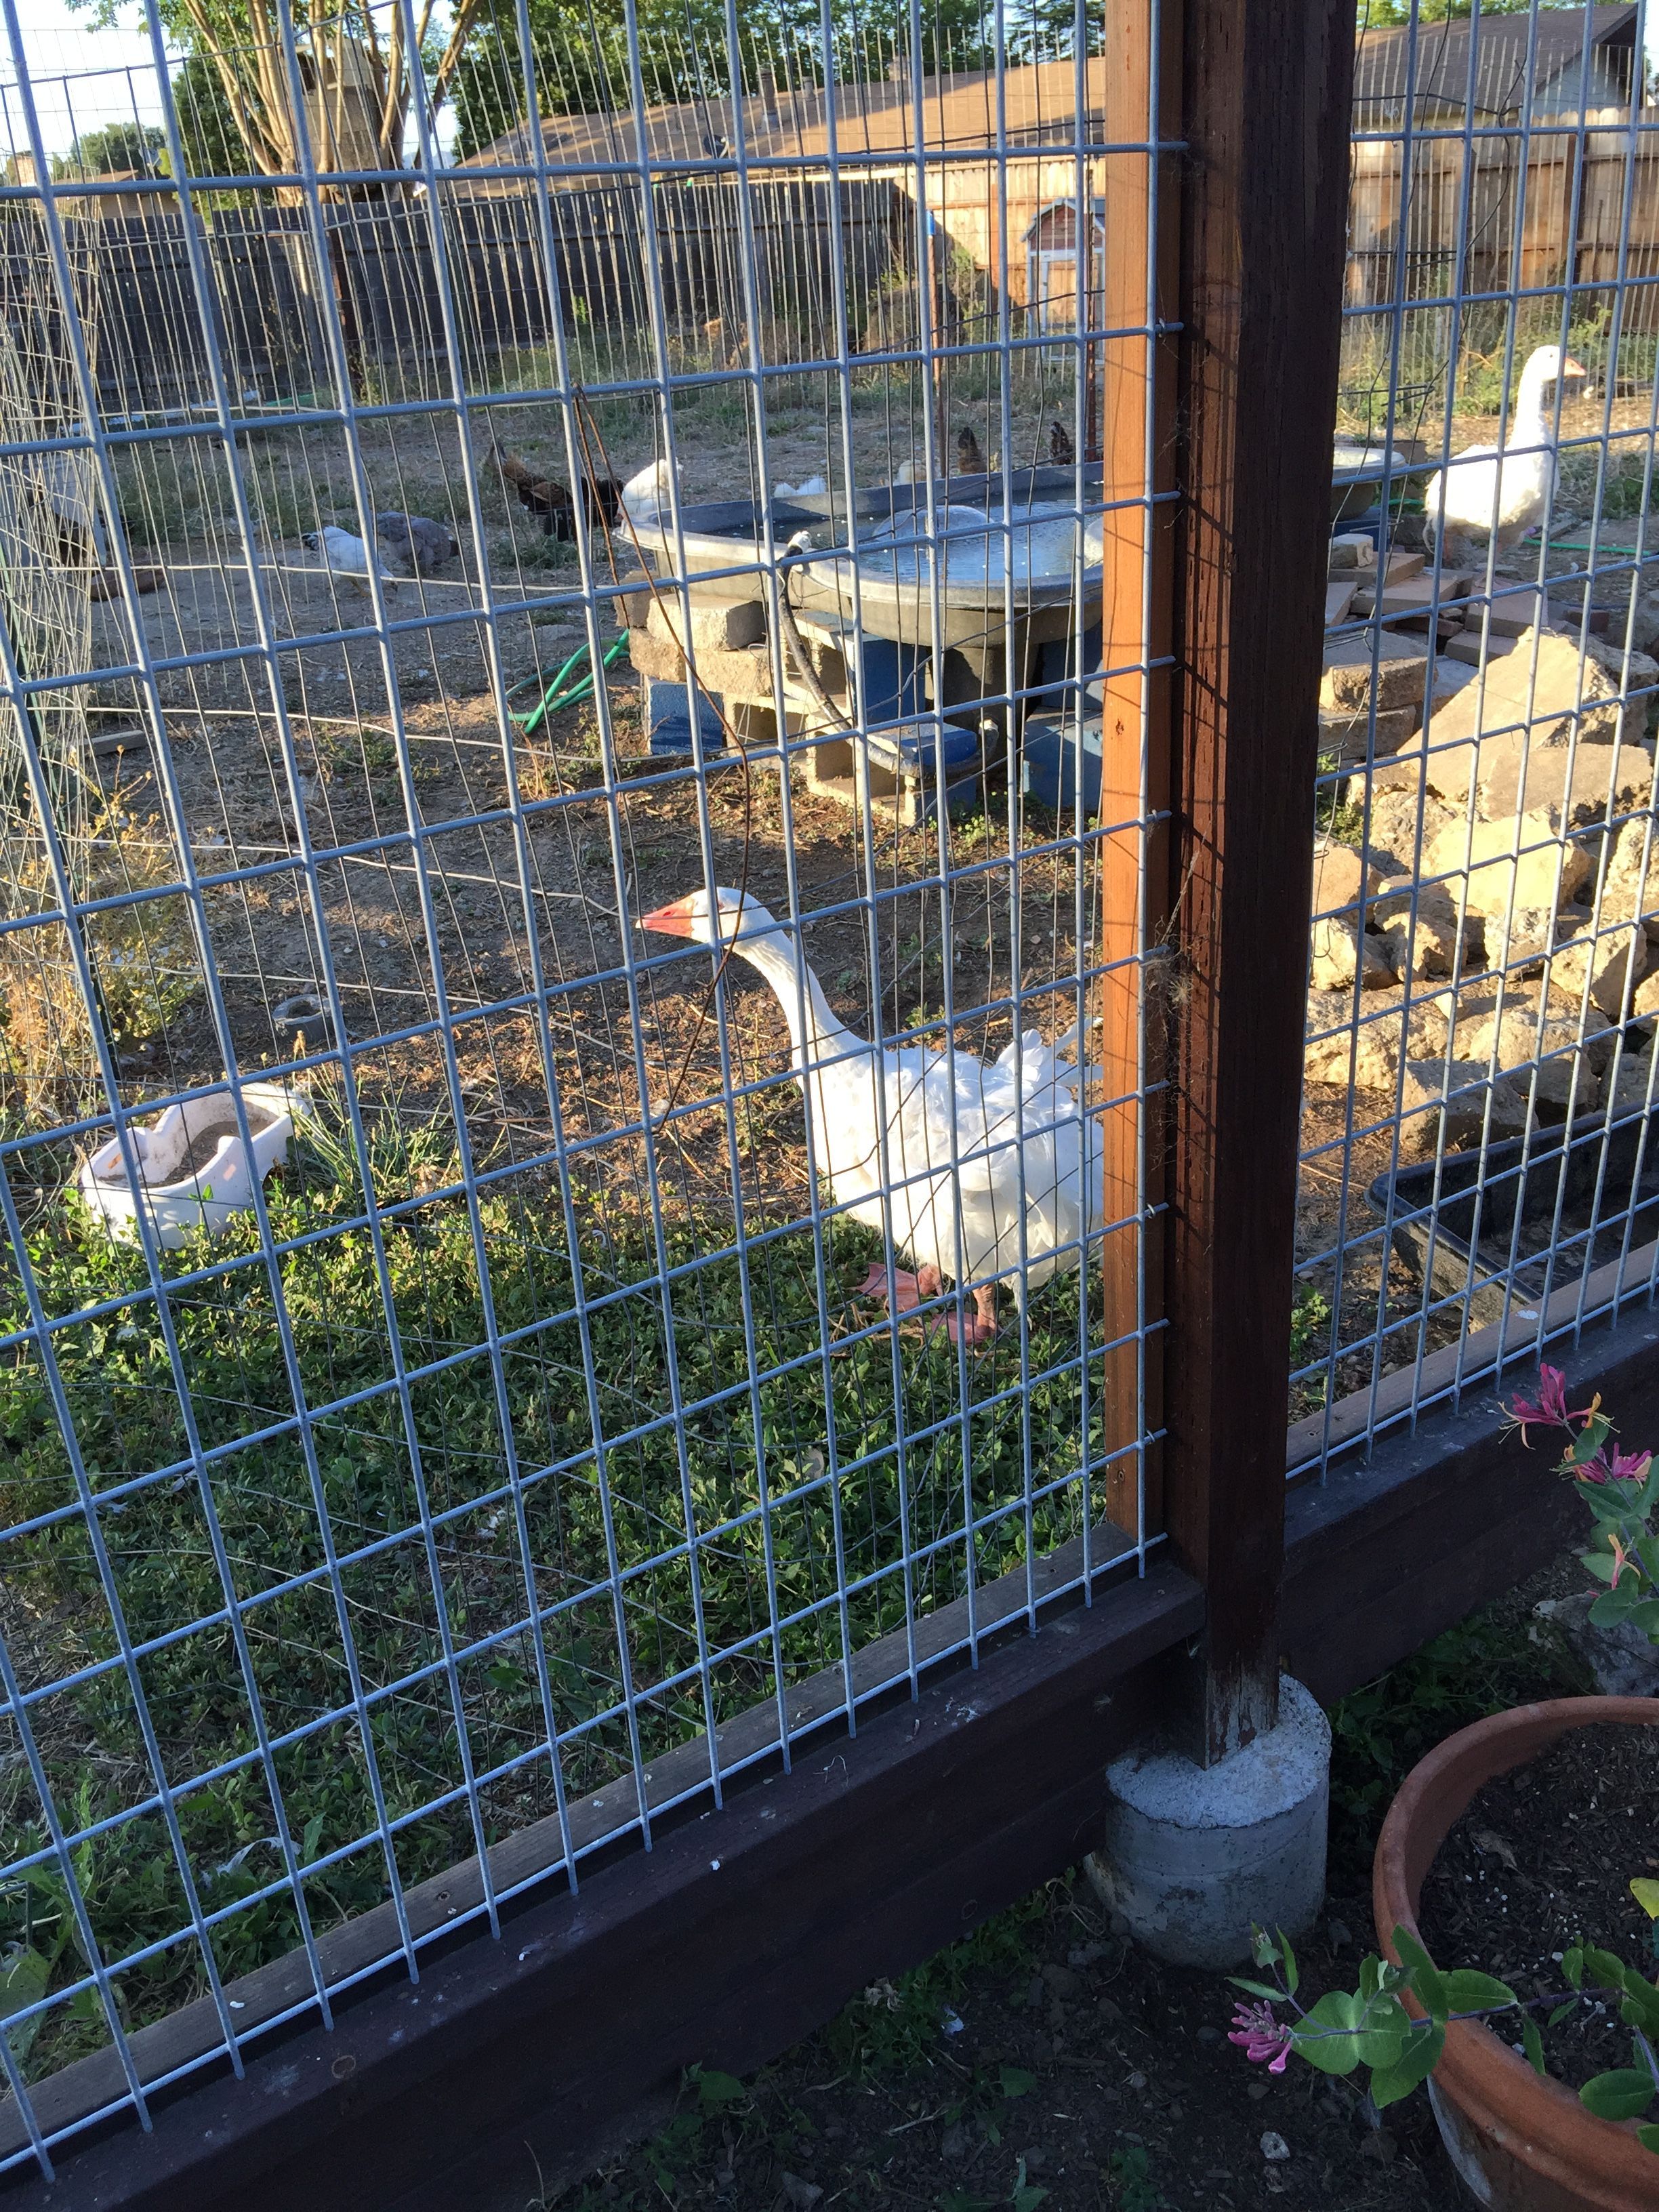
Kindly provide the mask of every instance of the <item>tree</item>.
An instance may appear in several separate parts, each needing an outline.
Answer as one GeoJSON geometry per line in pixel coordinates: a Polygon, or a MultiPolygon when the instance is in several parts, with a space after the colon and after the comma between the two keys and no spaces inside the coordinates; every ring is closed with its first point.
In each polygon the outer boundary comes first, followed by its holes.
{"type": "MultiPolygon", "coordinates": [[[[1411,21],[1413,11],[1408,0],[1358,0],[1358,21],[1360,31],[1401,27],[1411,21]]],[[[1468,19],[1473,13],[1472,0],[1419,0],[1416,20],[1424,23],[1468,19]]],[[[1480,0],[1482,17],[1496,14],[1526,13],[1531,0],[1480,0]]],[[[1578,5],[1580,0],[1538,0],[1541,7],[1578,5]]]]}
{"type": "Polygon", "coordinates": [[[204,53],[192,51],[173,78],[172,90],[188,177],[242,178],[252,173],[252,161],[216,67],[204,53]]]}
{"type": "Polygon", "coordinates": [[[53,157],[50,167],[54,180],[90,179],[100,177],[157,173],[164,135],[159,127],[125,120],[78,136],[70,154],[53,157]]]}
{"type": "MultiPolygon", "coordinates": [[[[447,37],[428,57],[437,0],[414,0],[412,51],[401,0],[386,11],[362,0],[332,0],[338,11],[323,15],[320,6],[296,4],[292,12],[306,92],[313,122],[331,99],[362,100],[372,124],[377,167],[400,170],[416,86],[415,52],[430,64],[425,73],[427,97],[434,111],[444,101],[483,0],[453,0],[447,37]]],[[[234,122],[258,169],[268,175],[300,169],[300,139],[280,29],[280,0],[166,0],[171,28],[197,53],[210,58],[234,122]]]]}
{"type": "MultiPolygon", "coordinates": [[[[366,116],[374,158],[350,166],[401,170],[415,94],[418,54],[428,106],[434,112],[443,104],[485,0],[449,0],[447,28],[439,35],[436,0],[410,0],[412,40],[405,23],[405,0],[393,0],[390,9],[372,0],[292,0],[290,13],[301,76],[301,100],[315,145],[318,126],[337,102],[366,116]]],[[[283,0],[161,0],[162,25],[191,64],[211,68],[223,103],[198,104],[209,128],[203,145],[231,152],[240,142],[250,170],[265,175],[293,174],[301,170],[301,135],[282,39],[283,0]]],[[[100,27],[113,21],[123,0],[70,0],[91,9],[100,27]]],[[[318,166],[337,166],[317,148],[318,166]]]]}
{"type": "MultiPolygon", "coordinates": [[[[625,110],[631,98],[623,0],[528,0],[538,106],[544,115],[625,110]]],[[[723,136],[718,106],[732,91],[724,0],[638,0],[636,13],[643,92],[647,104],[709,102],[711,137],[723,136]]],[[[523,119],[526,106],[515,0],[482,0],[474,30],[454,74],[459,151],[464,158],[486,148],[523,119]]],[[[781,90],[817,86],[824,81],[824,45],[817,0],[745,0],[738,10],[738,76],[744,91],[755,92],[769,73],[781,90]]],[[[897,64],[908,68],[912,52],[909,0],[831,0],[830,49],[836,82],[850,84],[882,78],[897,64]]],[[[922,73],[989,69],[994,61],[994,17],[981,0],[926,0],[920,15],[922,73]]],[[[1006,13],[1007,59],[1013,64],[1069,54],[1074,24],[1073,0],[1020,0],[1006,13]]]]}

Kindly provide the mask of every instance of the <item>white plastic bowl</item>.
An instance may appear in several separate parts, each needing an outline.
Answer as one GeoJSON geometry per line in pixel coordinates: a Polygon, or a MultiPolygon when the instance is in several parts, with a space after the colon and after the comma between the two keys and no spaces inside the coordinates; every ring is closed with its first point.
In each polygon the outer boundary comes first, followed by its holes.
{"type": "MultiPolygon", "coordinates": [[[[142,1176],[142,1200],[157,1240],[164,1247],[177,1248],[194,1231],[222,1230],[233,1214],[252,1206],[254,1176],[262,1182],[273,1166],[285,1161],[296,1117],[304,1115],[304,1101],[276,1082],[251,1082],[241,1086],[252,1152],[239,1135],[231,1097],[223,1091],[169,1107],[153,1127],[133,1127],[130,1133],[142,1176]]],[[[92,1154],[80,1170],[79,1185],[88,1205],[113,1237],[137,1242],[138,1195],[131,1189],[119,1139],[112,1139],[92,1154]]]]}

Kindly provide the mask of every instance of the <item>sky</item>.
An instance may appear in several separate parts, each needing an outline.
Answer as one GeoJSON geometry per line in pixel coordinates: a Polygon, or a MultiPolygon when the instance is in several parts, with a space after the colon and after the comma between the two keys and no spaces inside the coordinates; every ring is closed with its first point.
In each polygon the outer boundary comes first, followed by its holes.
{"type": "MultiPolygon", "coordinates": [[[[123,9],[123,22],[141,27],[91,29],[89,10],[70,8],[65,0],[17,0],[25,59],[33,88],[48,153],[63,153],[71,147],[77,130],[87,131],[118,120],[160,121],[161,109],[141,9],[123,9]]],[[[27,146],[27,132],[14,88],[18,71],[10,52],[0,51],[0,68],[5,85],[4,115],[11,153],[27,146]]]]}
{"type": "MultiPolygon", "coordinates": [[[[117,121],[161,122],[162,109],[141,0],[121,6],[117,27],[94,30],[91,9],[75,9],[65,0],[16,0],[26,62],[48,155],[69,152],[76,137],[117,121]]],[[[20,71],[0,29],[0,156],[27,149],[28,135],[15,87],[20,71]]],[[[439,146],[447,153],[455,129],[453,114],[440,113],[439,146]]]]}

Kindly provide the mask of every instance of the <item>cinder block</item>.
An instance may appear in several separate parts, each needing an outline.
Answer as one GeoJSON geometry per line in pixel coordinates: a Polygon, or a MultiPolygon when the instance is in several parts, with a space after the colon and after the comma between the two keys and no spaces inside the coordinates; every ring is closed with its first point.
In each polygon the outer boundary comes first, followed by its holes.
{"type": "Polygon", "coordinates": [[[647,621],[653,598],[652,580],[641,572],[635,571],[621,579],[622,588],[616,592],[614,599],[617,621],[622,627],[631,629],[643,627],[647,621]]]}
{"type": "MultiPolygon", "coordinates": [[[[1370,712],[1335,713],[1322,710],[1320,716],[1320,754],[1334,754],[1340,767],[1361,764],[1368,757],[1370,725],[1370,712]]],[[[1380,760],[1394,755],[1415,732],[1422,721],[1420,703],[1379,710],[1376,717],[1376,757],[1380,760]]]]}
{"type": "MultiPolygon", "coordinates": [[[[775,695],[770,648],[764,646],[727,651],[699,646],[695,647],[696,676],[705,691],[770,703],[775,695]]],[[[678,645],[659,635],[655,628],[629,632],[629,653],[635,670],[657,681],[676,684],[687,682],[690,672],[687,659],[678,645]]]]}
{"type": "Polygon", "coordinates": [[[1413,705],[1421,709],[1428,665],[1424,644],[1385,632],[1374,639],[1362,635],[1330,641],[1325,649],[1320,704],[1328,712],[1352,714],[1368,707],[1374,692],[1380,709],[1413,705]]]}
{"type": "MultiPolygon", "coordinates": [[[[737,650],[754,645],[765,635],[765,609],[758,600],[706,601],[692,599],[688,641],[699,657],[705,652],[737,650]]],[[[684,645],[687,641],[686,607],[678,590],[665,590],[652,602],[647,623],[653,635],[668,642],[684,645]]]]}

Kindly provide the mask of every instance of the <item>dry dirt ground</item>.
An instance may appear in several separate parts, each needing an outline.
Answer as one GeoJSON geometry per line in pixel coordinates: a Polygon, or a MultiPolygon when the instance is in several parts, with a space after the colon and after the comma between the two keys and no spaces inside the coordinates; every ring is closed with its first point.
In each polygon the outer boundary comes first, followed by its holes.
{"type": "MultiPolygon", "coordinates": [[[[486,464],[470,496],[449,419],[421,414],[363,424],[358,443],[368,497],[448,520],[468,550],[438,578],[400,583],[386,603],[391,637],[374,636],[368,595],[299,544],[300,532],[329,518],[355,528],[354,472],[337,431],[251,441],[250,474],[264,520],[258,574],[297,775],[290,777],[252,594],[222,480],[197,442],[149,450],[129,489],[139,553],[167,582],[142,601],[147,652],[158,661],[181,807],[199,871],[221,881],[208,895],[215,948],[240,1048],[249,1064],[289,1056],[295,1042],[271,1024],[271,1007],[320,985],[325,937],[354,1039],[388,1038],[361,1060],[365,1091],[410,1115],[447,1108],[448,1085],[434,1024],[453,1018],[466,1112],[480,1159],[544,1149],[550,1125],[535,993],[548,988],[550,1040],[573,1137],[601,1139],[637,1115],[641,1071],[631,1044],[636,988],[647,1089],[684,1104],[719,1089],[719,1053],[704,973],[689,963],[628,979],[623,957],[670,951],[629,933],[640,908],[701,879],[706,850],[718,876],[781,904],[791,874],[805,909],[878,895],[876,932],[855,912],[833,913],[809,932],[809,955],[845,1018],[871,1027],[878,957],[889,1029],[943,1012],[939,901],[914,888],[941,864],[937,831],[888,832],[865,853],[854,817],[794,782],[786,805],[775,766],[720,769],[702,799],[690,779],[604,795],[600,734],[591,704],[566,710],[504,749],[497,690],[521,714],[582,641],[576,552],[544,538],[486,464]],[[323,863],[319,913],[303,878],[296,807],[323,863]],[[481,540],[495,616],[486,623],[471,547],[481,540]],[[508,762],[526,816],[521,840],[511,818],[508,762]],[[407,738],[410,789],[399,775],[398,724],[407,738]]],[[[1396,1257],[1387,1272],[1363,1190],[1389,1164],[1388,1102],[1314,1086],[1306,1103],[1297,1256],[1326,1262],[1306,1279],[1339,1316],[1338,1391],[1368,1378],[1376,1332],[1414,1313],[1422,1292],[1396,1257]]],[[[1022,976],[1060,979],[1074,963],[1073,862],[1064,855],[1024,861],[1012,885],[1005,793],[951,833],[953,963],[957,1004],[994,1002],[1011,988],[1016,913],[1022,976]]],[[[746,394],[727,385],[689,395],[678,421],[686,492],[694,498],[741,491],[753,445],[746,394]]],[[[131,1046],[125,1066],[136,1100],[216,1072],[216,1047],[199,992],[161,1030],[131,1046]]],[[[805,1153],[796,1109],[777,1091],[751,1105],[745,1172],[784,1210],[804,1201],[805,1153]]],[[[773,387],[768,461],[775,479],[836,469],[820,394],[773,387]]],[[[915,394],[871,386],[856,393],[853,431],[860,473],[879,477],[917,437],[915,394]]],[[[746,975],[735,986],[732,1036],[739,1074],[781,1073],[787,1040],[773,1000],[746,975]]],[[[674,1174],[706,1200],[730,1194],[720,1115],[713,1111],[673,1124],[674,1174]]],[[[592,409],[593,434],[618,474],[650,458],[653,425],[635,402],[612,398],[592,409]]],[[[564,471],[553,410],[526,404],[491,411],[488,428],[537,466],[564,471]]],[[[609,679],[612,754],[627,774],[647,767],[637,687],[624,657],[609,679]]],[[[104,784],[135,823],[164,823],[167,799],[143,754],[104,764],[104,784]]],[[[1034,385],[1022,392],[1015,430],[1023,459],[1066,394],[1034,385]]],[[[94,652],[107,664],[132,650],[118,607],[100,609],[94,652]]],[[[1024,1014],[1053,1036],[1075,1018],[1063,989],[1024,1014]]],[[[592,541],[595,574],[634,565],[623,533],[592,541]]],[[[1006,1017],[958,1030],[966,1048],[1000,1046],[1006,1017]]],[[[1415,1356],[1416,1330],[1384,1336],[1383,1368],[1415,1356]]],[[[992,440],[983,406],[947,410],[992,440]]],[[[1600,427],[1589,401],[1568,416],[1569,432],[1600,427]]],[[[1639,428],[1640,406],[1621,401],[1615,421],[1639,428]]],[[[1037,843],[1047,825],[1024,822],[1018,842],[1037,843]]],[[[609,1162],[638,1171],[631,1139],[609,1162]]],[[[1091,915],[1097,886],[1085,869],[1082,910],[1091,915]]],[[[1454,443],[1491,433],[1472,417],[1454,443]]],[[[1326,1349],[1316,1328],[1302,1357],[1326,1349]]],[[[1430,1346],[1455,1324],[1431,1322],[1430,1346]]]]}
{"type": "MultiPolygon", "coordinates": [[[[706,961],[629,980],[624,957],[673,952],[631,932],[638,911],[702,880],[706,851],[718,877],[782,906],[792,866],[800,905],[810,910],[876,895],[878,918],[835,912],[809,931],[809,957],[847,1019],[872,1025],[878,959],[889,1029],[944,1012],[939,899],[914,888],[941,865],[938,830],[881,831],[866,852],[854,816],[793,782],[787,801],[774,765],[722,766],[701,796],[691,777],[632,786],[647,763],[637,683],[624,655],[609,674],[610,747],[624,781],[606,797],[600,729],[591,702],[557,714],[504,747],[501,701],[522,715],[584,640],[577,550],[545,538],[486,462],[469,497],[451,423],[421,414],[362,425],[358,443],[367,498],[447,521],[464,550],[438,577],[400,581],[386,598],[387,637],[376,636],[369,594],[299,542],[321,521],[356,529],[352,459],[337,430],[250,439],[247,481],[260,516],[257,603],[225,479],[200,440],[145,448],[130,460],[125,490],[138,559],[166,580],[141,599],[142,645],[118,602],[95,610],[94,665],[145,657],[158,665],[179,807],[207,894],[215,956],[244,1064],[289,1059],[296,1042],[273,1024],[271,1009],[322,984],[325,943],[354,1041],[384,1038],[358,1061],[364,1090],[410,1115],[448,1105],[437,1024],[449,1017],[477,1156],[546,1146],[550,1109],[535,998],[544,989],[568,1138],[600,1138],[637,1115],[640,1074],[631,1038],[636,998],[647,1086],[685,1103],[720,1087],[706,961]],[[320,862],[314,898],[301,864],[300,814],[320,862]],[[495,620],[486,620],[473,546],[481,545],[495,620]]],[[[1006,788],[983,815],[953,825],[950,866],[969,870],[951,902],[957,1004],[1006,997],[1017,904],[1024,975],[1064,978],[1074,961],[1073,860],[1034,857],[1011,879],[1006,788]]],[[[687,494],[729,496],[749,442],[743,394],[714,386],[680,408],[680,447],[687,494]]],[[[199,990],[161,1028],[129,1043],[123,1067],[136,1102],[217,1073],[218,1052],[199,990]]],[[[100,764],[112,811],[155,842],[165,840],[173,799],[141,750],[100,764]]],[[[734,982],[732,1040],[741,1072],[782,1072],[787,1042],[774,1001],[746,973],[734,982]]],[[[884,476],[912,436],[910,396],[864,390],[854,417],[860,472],[884,476]]],[[[774,477],[825,469],[823,410],[776,403],[768,418],[774,477]]],[[[550,408],[496,410],[476,434],[564,474],[550,408]]],[[[591,410],[607,464],[624,475],[651,457],[653,423],[630,401],[608,400],[591,410]]],[[[756,1176],[800,1197],[805,1162],[797,1114],[756,1176]]],[[[635,565],[625,532],[590,541],[600,582],[635,565]]],[[[1063,993],[1028,1000],[1023,1018],[1054,1035],[1076,1018],[1063,993]]],[[[99,693],[100,727],[131,720],[137,692],[129,680],[99,693]]],[[[721,1121],[716,1112],[674,1125],[673,1141],[690,1161],[721,1121]]],[[[1010,1030],[1005,1011],[960,1041],[999,1048],[1010,1030]]],[[[1019,435],[1036,440],[1047,395],[1032,386],[1019,435]]],[[[174,951],[187,969],[193,960],[178,912],[174,951]]],[[[601,629],[615,636],[615,602],[600,599],[601,629]]],[[[1046,839],[1039,823],[1018,833],[1016,849],[1046,839]]]]}

